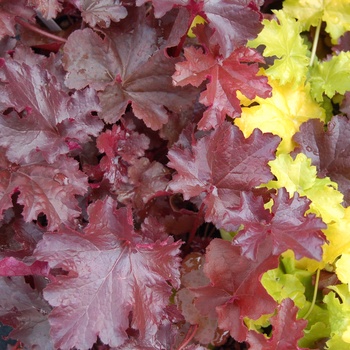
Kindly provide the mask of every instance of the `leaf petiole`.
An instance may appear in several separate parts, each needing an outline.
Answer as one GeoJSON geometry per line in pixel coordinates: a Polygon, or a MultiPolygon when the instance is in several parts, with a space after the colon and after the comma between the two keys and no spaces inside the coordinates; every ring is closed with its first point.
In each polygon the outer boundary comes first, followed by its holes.
{"type": "Polygon", "coordinates": [[[316,56],[316,52],[319,39],[321,26],[322,22],[320,19],[316,28],[315,35],[313,42],[312,50],[311,55],[310,62],[310,66],[311,68],[313,64],[316,56]]]}
{"type": "Polygon", "coordinates": [[[317,296],[318,287],[319,283],[320,273],[320,269],[317,269],[316,274],[316,278],[315,282],[313,298],[309,309],[305,316],[302,318],[307,319],[308,317],[311,313],[315,305],[316,300],[317,296]]]}
{"type": "Polygon", "coordinates": [[[47,32],[23,20],[18,17],[16,17],[16,22],[22,26],[37,33],[42,35],[46,37],[54,40],[59,42],[66,43],[67,41],[66,39],[61,37],[47,32]]]}
{"type": "Polygon", "coordinates": [[[198,329],[198,324],[194,324],[196,325],[191,325],[183,341],[180,345],[178,349],[179,350],[183,350],[189,343],[192,340],[196,333],[198,329]]]}

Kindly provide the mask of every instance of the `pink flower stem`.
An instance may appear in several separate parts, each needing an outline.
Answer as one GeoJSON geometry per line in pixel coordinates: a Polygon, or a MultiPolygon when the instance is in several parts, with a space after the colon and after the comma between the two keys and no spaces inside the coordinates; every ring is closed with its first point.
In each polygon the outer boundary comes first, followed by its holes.
{"type": "Polygon", "coordinates": [[[186,336],[180,345],[178,349],[178,350],[182,350],[188,345],[195,335],[198,329],[198,324],[194,324],[196,325],[191,325],[186,335],[186,336]]]}
{"type": "Polygon", "coordinates": [[[48,38],[64,43],[68,42],[67,41],[66,39],[53,34],[47,32],[33,25],[28,22],[24,21],[18,17],[15,18],[16,22],[22,26],[32,31],[40,34],[48,38]]]}
{"type": "Polygon", "coordinates": [[[193,240],[195,236],[197,230],[200,225],[200,220],[202,215],[204,215],[204,204],[203,202],[198,212],[193,224],[191,231],[189,235],[189,237],[186,244],[187,244],[188,247],[193,240]]]}

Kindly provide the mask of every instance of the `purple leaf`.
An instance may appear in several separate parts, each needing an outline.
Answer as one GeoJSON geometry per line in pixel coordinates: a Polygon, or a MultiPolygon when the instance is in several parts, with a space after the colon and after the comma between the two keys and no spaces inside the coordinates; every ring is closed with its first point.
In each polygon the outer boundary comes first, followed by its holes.
{"type": "Polygon", "coordinates": [[[102,202],[98,201],[89,207],[90,222],[83,235],[78,234],[45,234],[35,253],[36,258],[47,261],[51,268],[61,268],[69,273],[67,275],[57,276],[57,281],[48,285],[44,291],[44,297],[54,308],[49,317],[52,338],[57,348],[69,348],[90,349],[98,335],[102,342],[113,347],[121,346],[128,339],[127,330],[129,326],[139,331],[141,340],[151,339],[156,333],[171,293],[170,283],[177,288],[179,283],[179,262],[177,256],[181,242],[173,243],[172,239],[154,242],[142,239],[140,235],[134,232],[131,217],[126,208],[116,210],[114,202],[110,198],[102,202]],[[55,254],[51,254],[54,248],[55,254]]]}
{"type": "Polygon", "coordinates": [[[319,177],[323,177],[328,176],[333,181],[337,182],[340,191],[344,194],[344,198],[347,205],[350,205],[350,192],[349,188],[350,184],[350,122],[345,116],[334,116],[328,124],[326,131],[324,129],[324,124],[318,120],[314,119],[307,121],[300,126],[300,131],[292,138],[300,145],[296,149],[297,153],[301,151],[312,160],[312,164],[317,167],[319,177]]]}
{"type": "Polygon", "coordinates": [[[181,112],[192,106],[195,98],[195,90],[191,88],[181,88],[173,86],[171,76],[174,71],[174,65],[179,59],[165,57],[164,51],[159,49],[157,31],[143,20],[140,14],[136,20],[135,27],[130,33],[119,30],[107,31],[104,39],[90,29],[77,30],[70,36],[64,48],[64,67],[68,72],[66,82],[70,88],[80,89],[89,85],[98,90],[102,108],[101,117],[108,123],[114,123],[124,114],[127,107],[130,102],[135,116],[144,121],[147,126],[154,130],[159,130],[168,120],[168,110],[175,112],[181,112]]]}
{"type": "Polygon", "coordinates": [[[178,193],[182,193],[186,200],[200,195],[206,207],[206,220],[211,221],[219,227],[231,228],[229,219],[232,208],[239,205],[240,191],[247,191],[260,184],[268,181],[273,178],[267,161],[274,159],[274,153],[280,139],[272,134],[264,134],[257,128],[247,140],[238,128],[230,123],[225,122],[209,134],[196,141],[193,135],[191,146],[185,148],[180,144],[175,144],[169,151],[168,157],[170,161],[169,166],[177,171],[169,185],[169,189],[178,193]]]}
{"type": "Polygon", "coordinates": [[[264,204],[261,198],[256,198],[250,193],[242,193],[241,206],[231,214],[232,223],[238,225],[243,225],[244,227],[234,238],[233,243],[241,248],[244,255],[251,259],[256,259],[259,246],[266,241],[270,241],[271,254],[278,256],[285,251],[289,249],[293,250],[297,259],[304,257],[318,260],[322,260],[322,246],[325,242],[325,237],[321,230],[327,227],[322,221],[313,214],[304,214],[309,208],[310,201],[305,197],[300,197],[296,192],[291,199],[286,190],[282,187],[276,196],[272,195],[274,202],[271,211],[264,209],[264,204]]]}

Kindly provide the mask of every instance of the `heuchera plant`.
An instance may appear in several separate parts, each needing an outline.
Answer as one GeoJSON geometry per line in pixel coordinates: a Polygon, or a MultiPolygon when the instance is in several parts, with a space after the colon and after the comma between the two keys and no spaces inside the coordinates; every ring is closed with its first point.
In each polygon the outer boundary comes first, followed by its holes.
{"type": "Polygon", "coordinates": [[[12,327],[8,338],[15,339],[14,349],[178,350],[223,349],[348,349],[350,345],[350,75],[350,1],[274,0],[0,0],[0,323],[12,327]]]}

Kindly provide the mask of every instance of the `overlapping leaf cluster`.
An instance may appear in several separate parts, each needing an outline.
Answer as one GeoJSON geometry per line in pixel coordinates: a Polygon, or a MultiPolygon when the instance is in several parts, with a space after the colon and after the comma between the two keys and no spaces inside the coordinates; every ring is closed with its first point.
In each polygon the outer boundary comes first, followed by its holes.
{"type": "Polygon", "coordinates": [[[80,0],[54,1],[0,0],[0,291],[0,322],[13,327],[10,336],[29,349],[175,349],[197,350],[241,343],[252,349],[348,349],[350,342],[350,275],[348,271],[350,260],[350,137],[350,57],[346,47],[350,9],[347,0],[315,2],[294,0],[276,1],[153,0],[149,1],[80,0]],[[53,21],[62,30],[56,35],[45,35],[53,21]],[[283,9],[270,12],[270,4],[283,9]]]}

